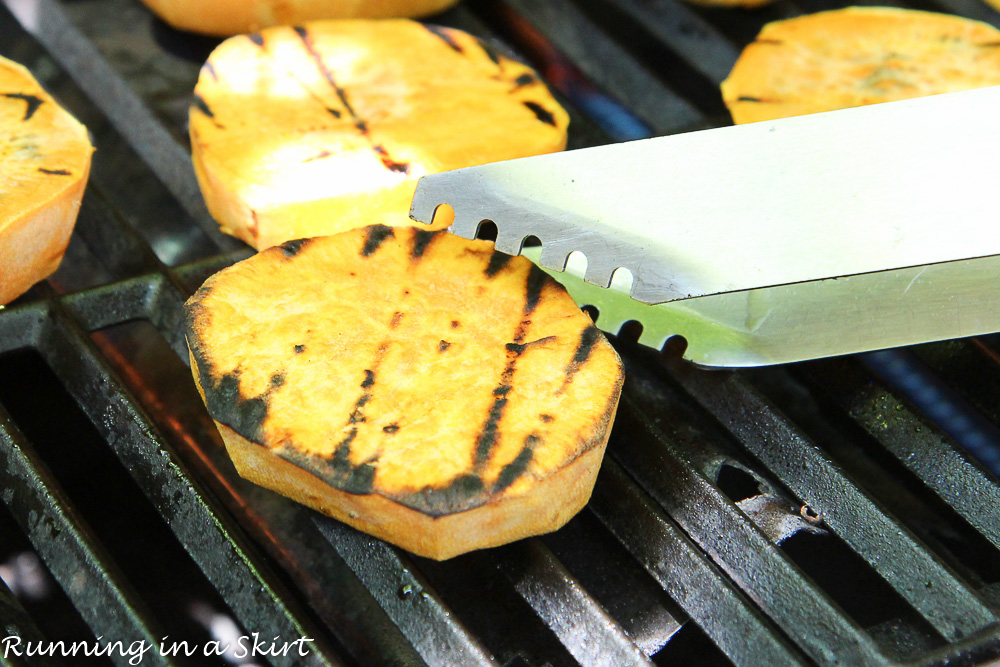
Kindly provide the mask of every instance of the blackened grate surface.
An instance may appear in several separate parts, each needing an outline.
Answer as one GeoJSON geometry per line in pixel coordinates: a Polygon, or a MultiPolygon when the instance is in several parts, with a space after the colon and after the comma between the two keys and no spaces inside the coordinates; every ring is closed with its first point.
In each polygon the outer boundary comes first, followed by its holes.
{"type": "MultiPolygon", "coordinates": [[[[192,385],[179,324],[181,303],[213,272],[250,254],[248,249],[219,233],[205,211],[188,164],[185,121],[191,88],[214,40],[171,32],[134,0],[5,0],[0,5],[0,54],[25,64],[91,130],[98,148],[92,178],[67,258],[58,273],[0,312],[0,449],[3,508],[0,528],[0,622],[24,640],[186,641],[203,647],[225,619],[237,634],[311,640],[309,656],[257,656],[258,664],[546,665],[597,664],[976,664],[1000,657],[1000,444],[1000,339],[993,336],[862,356],[735,373],[698,371],[618,340],[629,375],[605,466],[588,509],[555,534],[438,563],[416,558],[242,481],[235,473],[192,385]]],[[[717,89],[741,49],[766,21],[842,6],[828,0],[783,0],[754,12],[694,8],[677,0],[470,0],[433,20],[496,40],[531,61],[557,89],[573,114],[572,147],[728,124],[717,89]]],[[[1000,25],[1000,16],[977,0],[920,0],[909,7],[951,12],[1000,25]]],[[[141,664],[224,664],[221,658],[162,656],[151,650],[141,664]]]]}

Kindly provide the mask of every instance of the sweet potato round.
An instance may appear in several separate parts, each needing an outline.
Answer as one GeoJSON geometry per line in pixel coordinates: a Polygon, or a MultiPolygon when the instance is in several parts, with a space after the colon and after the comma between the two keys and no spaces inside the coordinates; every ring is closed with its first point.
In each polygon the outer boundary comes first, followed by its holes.
{"type": "Polygon", "coordinates": [[[224,230],[260,250],[290,239],[324,235],[376,223],[398,226],[411,224],[407,214],[417,178],[424,174],[564,149],[569,118],[531,69],[494,52],[466,33],[404,20],[370,21],[320,21],[296,28],[284,27],[229,39],[213,52],[199,78],[189,120],[194,166],[209,209],[224,230]]]}
{"type": "Polygon", "coordinates": [[[313,20],[362,18],[366,19],[417,18],[432,15],[456,4],[457,0],[284,0],[280,1],[270,0],[142,0],[145,4],[167,23],[178,29],[216,36],[231,36],[280,25],[291,25],[313,20]]]}
{"type": "Polygon", "coordinates": [[[0,304],[8,303],[58,268],[72,232],[89,174],[92,149],[86,129],[52,99],[24,67],[0,57],[0,304]]]}
{"type": "Polygon", "coordinates": [[[623,372],[616,352],[561,287],[528,260],[499,253],[489,243],[408,227],[373,226],[273,247],[210,278],[188,303],[187,338],[197,381],[240,475],[422,556],[440,559],[559,528],[587,502],[600,464],[620,392],[623,372]]]}
{"type": "Polygon", "coordinates": [[[1000,31],[988,24],[945,14],[883,7],[851,7],[770,23],[763,28],[756,40],[746,47],[722,87],[723,98],[736,123],[745,123],[996,85],[1000,84],[1000,31]]]}

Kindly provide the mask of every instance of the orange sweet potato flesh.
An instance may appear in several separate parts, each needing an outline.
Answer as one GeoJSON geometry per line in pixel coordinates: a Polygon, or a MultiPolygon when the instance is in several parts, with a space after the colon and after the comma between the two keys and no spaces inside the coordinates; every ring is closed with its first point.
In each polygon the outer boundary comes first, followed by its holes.
{"type": "Polygon", "coordinates": [[[432,15],[456,4],[457,0],[142,0],[146,5],[171,26],[183,30],[218,36],[229,36],[251,32],[273,26],[298,24],[315,20],[360,18],[364,19],[417,18],[432,15]]]}
{"type": "Polygon", "coordinates": [[[89,173],[92,150],[86,129],[48,95],[24,67],[0,57],[0,304],[8,303],[57,269],[70,238],[89,173]]]}
{"type": "Polygon", "coordinates": [[[187,304],[187,336],[195,377],[240,475],[422,556],[441,559],[557,529],[583,507],[591,493],[618,402],[623,375],[617,353],[563,289],[528,260],[499,253],[488,242],[463,240],[446,232],[375,226],[275,246],[211,277],[187,304]]]}
{"type": "MultiPolygon", "coordinates": [[[[194,166],[209,209],[224,230],[260,250],[290,239],[330,234],[375,223],[397,226],[413,224],[407,214],[417,179],[423,174],[560,150],[566,146],[568,116],[531,69],[496,53],[466,33],[405,20],[365,21],[344,20],[276,28],[227,40],[212,53],[199,78],[189,119],[194,166]]],[[[435,226],[444,227],[451,223],[444,216],[435,226]]]]}
{"type": "Polygon", "coordinates": [[[981,22],[939,13],[881,7],[850,7],[767,24],[754,42],[746,47],[722,87],[723,98],[735,122],[739,124],[996,85],[1000,84],[1000,30],[981,22]]]}

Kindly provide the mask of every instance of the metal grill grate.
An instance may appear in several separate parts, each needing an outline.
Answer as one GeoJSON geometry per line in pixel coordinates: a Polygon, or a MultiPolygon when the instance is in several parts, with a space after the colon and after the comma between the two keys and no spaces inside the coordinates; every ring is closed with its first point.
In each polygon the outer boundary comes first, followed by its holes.
{"type": "MultiPolygon", "coordinates": [[[[184,125],[191,88],[214,41],[171,31],[133,0],[5,0],[0,5],[0,54],[23,63],[91,130],[99,151],[71,247],[60,271],[0,312],[0,453],[4,512],[0,510],[0,563],[18,553],[37,553],[54,588],[44,602],[0,584],[0,624],[25,640],[209,640],[205,610],[227,614],[246,635],[314,638],[310,657],[257,658],[275,664],[552,664],[972,664],[1000,657],[1000,487],[995,476],[1000,426],[1000,337],[955,341],[896,352],[742,372],[704,372],[672,362],[619,338],[629,377],[605,463],[589,507],[559,533],[438,563],[409,555],[239,479],[191,383],[179,324],[182,303],[208,275],[250,254],[241,244],[220,234],[207,214],[190,170],[184,125]],[[890,368],[924,379],[909,389],[890,368]]],[[[572,113],[571,148],[729,123],[716,89],[741,49],[770,20],[841,6],[827,0],[783,0],[755,12],[694,8],[677,0],[470,0],[433,20],[474,32],[522,54],[555,86],[572,113]]],[[[909,7],[952,12],[1000,25],[1000,15],[975,0],[920,0],[909,7]]],[[[192,663],[150,653],[141,664],[192,663]]]]}

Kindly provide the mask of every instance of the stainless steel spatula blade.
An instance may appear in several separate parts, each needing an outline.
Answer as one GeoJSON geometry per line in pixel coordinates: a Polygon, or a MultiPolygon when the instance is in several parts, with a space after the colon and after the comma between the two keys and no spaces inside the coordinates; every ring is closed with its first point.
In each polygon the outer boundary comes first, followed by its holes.
{"type": "Polygon", "coordinates": [[[1000,233],[995,156],[1000,155],[1000,88],[990,88],[501,162],[422,177],[414,197],[410,216],[429,223],[437,206],[448,203],[455,211],[454,232],[471,239],[485,219],[497,224],[497,249],[517,254],[528,235],[542,241],[536,260],[563,281],[581,305],[592,304],[600,310],[599,326],[610,331],[631,318],[644,324],[642,341],[657,347],[666,335],[682,335],[688,340],[687,358],[706,365],[735,366],[775,363],[1000,331],[1000,233]]]}

